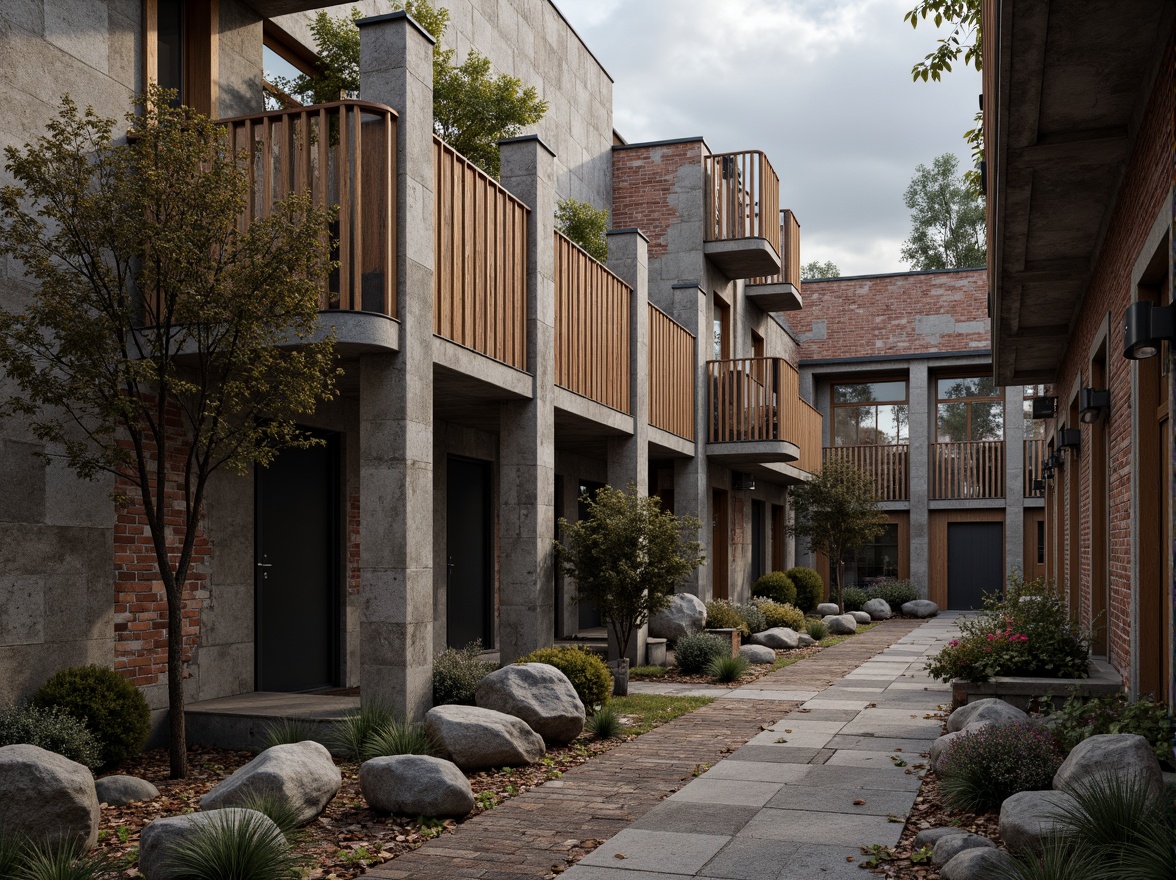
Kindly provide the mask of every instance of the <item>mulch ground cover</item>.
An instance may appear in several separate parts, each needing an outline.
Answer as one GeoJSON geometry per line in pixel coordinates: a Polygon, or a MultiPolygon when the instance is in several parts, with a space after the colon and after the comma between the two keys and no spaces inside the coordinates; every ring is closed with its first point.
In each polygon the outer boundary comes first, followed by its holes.
{"type": "MultiPolygon", "coordinates": [[[[736,688],[758,679],[770,673],[779,667],[773,664],[754,664],[737,680],[726,683],[718,681],[712,677],[702,673],[696,674],[686,674],[676,667],[668,667],[667,673],[658,675],[648,675],[630,672],[630,680],[635,681],[712,685],[736,688]]],[[[777,659],[798,660],[821,651],[821,645],[789,650],[776,650],[777,659]]]]}

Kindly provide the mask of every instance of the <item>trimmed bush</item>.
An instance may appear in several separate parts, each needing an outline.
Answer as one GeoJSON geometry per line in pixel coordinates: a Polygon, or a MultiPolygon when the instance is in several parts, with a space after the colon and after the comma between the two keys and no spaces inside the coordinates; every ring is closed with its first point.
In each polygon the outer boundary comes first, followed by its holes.
{"type": "Polygon", "coordinates": [[[797,595],[795,604],[805,613],[814,612],[817,606],[823,601],[824,593],[824,585],[819,573],[812,569],[798,566],[791,569],[786,573],[795,586],[797,595]]]}
{"type": "Polygon", "coordinates": [[[908,581],[881,580],[869,586],[864,590],[869,598],[882,598],[888,603],[893,611],[897,614],[903,603],[914,601],[919,598],[919,591],[908,581]]]}
{"type": "Polygon", "coordinates": [[[809,620],[806,625],[806,630],[808,635],[815,640],[819,642],[829,635],[828,626],[821,620],[809,620]]]}
{"type": "Polygon", "coordinates": [[[760,632],[769,627],[765,616],[757,604],[738,605],[725,600],[711,600],[707,605],[707,629],[720,629],[729,628],[738,629],[744,638],[756,632],[760,632]]]}
{"type": "Polygon", "coordinates": [[[1085,700],[1076,694],[1069,697],[1061,708],[1052,713],[1057,720],[1051,729],[1067,752],[1088,737],[1103,734],[1135,734],[1143,736],[1152,744],[1159,760],[1169,764],[1173,762],[1172,741],[1175,730],[1172,716],[1164,703],[1148,698],[1142,698],[1134,702],[1129,701],[1126,695],[1119,693],[1085,700]]]}
{"type": "Polygon", "coordinates": [[[544,663],[556,667],[568,678],[589,714],[594,712],[595,707],[603,706],[611,696],[613,684],[612,677],[604,661],[596,654],[584,648],[573,646],[537,650],[517,661],[521,663],[544,663]]]}
{"type": "Polygon", "coordinates": [[[779,604],[795,604],[797,599],[797,588],[788,575],[783,572],[774,571],[761,576],[752,587],[752,596],[762,598],[770,599],[779,604]]]}
{"type": "Polygon", "coordinates": [[[855,587],[846,587],[843,591],[844,612],[860,611],[866,602],[870,597],[863,591],[855,587]]]}
{"type": "Polygon", "coordinates": [[[749,668],[750,663],[744,656],[732,656],[728,654],[711,660],[706,669],[707,674],[721,682],[726,683],[737,681],[749,668]]]}
{"type": "Polygon", "coordinates": [[[41,708],[57,707],[84,722],[100,744],[102,766],[112,766],[141,753],[151,730],[150,711],[145,697],[132,683],[113,670],[102,666],[90,665],[67,668],[56,673],[34,695],[32,703],[41,708]]]}
{"type": "Polygon", "coordinates": [[[42,708],[27,704],[20,704],[0,711],[0,746],[19,744],[30,744],[56,753],[94,769],[102,766],[102,751],[100,743],[84,722],[67,713],[59,707],[42,708]]]}
{"type": "Polygon", "coordinates": [[[460,649],[447,648],[434,658],[433,669],[433,702],[435,706],[450,704],[475,705],[474,694],[481,679],[498,667],[492,662],[479,659],[482,647],[479,639],[460,649]]]}
{"type": "Polygon", "coordinates": [[[939,762],[940,790],[947,804],[954,809],[977,813],[998,808],[1004,799],[1019,792],[1051,789],[1053,776],[1061,765],[1064,755],[1052,733],[1038,725],[1026,721],[1002,724],[994,723],[964,734],[949,745],[939,762]]]}
{"type": "Polygon", "coordinates": [[[770,599],[753,600],[766,619],[767,628],[782,627],[787,627],[801,633],[805,626],[805,618],[803,612],[793,605],[789,604],[781,604],[770,599]]]}
{"type": "Polygon", "coordinates": [[[681,672],[688,674],[699,674],[705,671],[713,659],[731,654],[731,642],[712,634],[704,633],[685,636],[678,641],[675,650],[676,661],[681,672]]]}

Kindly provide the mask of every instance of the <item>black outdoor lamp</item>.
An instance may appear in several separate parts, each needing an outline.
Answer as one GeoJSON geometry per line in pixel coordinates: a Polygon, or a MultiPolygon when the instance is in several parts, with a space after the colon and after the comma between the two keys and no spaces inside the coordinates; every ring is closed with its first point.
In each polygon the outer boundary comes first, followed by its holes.
{"type": "Polygon", "coordinates": [[[1131,304],[1124,312],[1124,349],[1123,354],[1125,358],[1138,360],[1152,357],[1159,353],[1161,341],[1173,341],[1176,336],[1176,317],[1173,306],[1158,306],[1145,300],[1131,304]]]}
{"type": "Polygon", "coordinates": [[[1076,453],[1079,450],[1081,442],[1081,433],[1079,428],[1067,428],[1059,431],[1059,439],[1058,446],[1060,450],[1072,450],[1076,453]]]}
{"type": "Polygon", "coordinates": [[[1062,461],[1056,452],[1051,452],[1048,458],[1046,459],[1045,464],[1046,469],[1050,472],[1051,477],[1053,471],[1061,467],[1062,461]]]}
{"type": "Polygon", "coordinates": [[[1036,493],[1045,491],[1045,482],[1044,478],[1037,478],[1032,481],[1032,491],[1036,493]]]}
{"type": "Polygon", "coordinates": [[[1080,421],[1087,424],[1094,423],[1109,411],[1110,401],[1110,395],[1109,390],[1102,390],[1091,388],[1080,388],[1079,393],[1079,399],[1080,421]]]}

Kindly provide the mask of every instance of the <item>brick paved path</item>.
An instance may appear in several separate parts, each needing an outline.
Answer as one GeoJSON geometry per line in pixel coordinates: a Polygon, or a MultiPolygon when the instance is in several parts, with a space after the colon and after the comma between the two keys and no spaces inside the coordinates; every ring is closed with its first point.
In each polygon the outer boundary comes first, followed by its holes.
{"type": "MultiPolygon", "coordinates": [[[[761,725],[775,722],[812,694],[829,686],[919,626],[919,621],[893,620],[727,694],[723,698],[618,747],[565,774],[460,825],[454,833],[445,834],[414,851],[369,871],[366,876],[391,880],[426,878],[501,880],[540,880],[551,875],[554,866],[562,867],[641,818],[670,795],[692,780],[695,766],[712,764],[761,732],[761,725]]],[[[699,824],[704,827],[714,809],[699,803],[699,824]]]]}

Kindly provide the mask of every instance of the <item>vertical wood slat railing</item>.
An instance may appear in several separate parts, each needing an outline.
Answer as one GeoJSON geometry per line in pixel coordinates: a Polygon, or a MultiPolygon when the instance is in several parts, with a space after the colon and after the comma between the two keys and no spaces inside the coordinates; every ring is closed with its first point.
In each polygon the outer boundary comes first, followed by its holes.
{"type": "Polygon", "coordinates": [[[742,151],[705,156],[705,169],[708,182],[708,199],[707,210],[711,222],[705,240],[716,241],[757,237],[767,239],[780,253],[779,202],[779,178],[763,151],[742,151]]]}
{"type": "Polygon", "coordinates": [[[557,230],[555,234],[555,379],[558,386],[624,413],[631,414],[631,315],[632,289],[618,277],[557,230]]]}
{"type": "Polygon", "coordinates": [[[434,279],[434,333],[517,369],[526,371],[527,229],[529,209],[494,180],[438,138],[434,137],[435,266],[434,279]]]}
{"type": "Polygon", "coordinates": [[[773,275],[750,278],[745,282],[749,286],[787,283],[800,290],[801,284],[800,224],[791,210],[782,209],[780,216],[781,272],[773,275]]]}
{"type": "Polygon", "coordinates": [[[934,500],[1003,498],[1005,493],[1005,458],[1004,441],[968,441],[932,444],[931,491],[930,497],[934,500]]]}
{"type": "Polygon", "coordinates": [[[316,207],[337,206],[337,216],[329,233],[336,243],[331,257],[339,262],[320,300],[320,309],[365,310],[396,317],[396,138],[397,114],[389,107],[368,102],[349,100],[218,120],[226,129],[228,148],[236,154],[246,154],[249,190],[243,225],[272,213],[275,203],[291,194],[310,194],[316,207]]]}
{"type": "Polygon", "coordinates": [[[649,421],[651,425],[688,440],[695,438],[695,336],[656,307],[649,304],[649,421]]]}
{"type": "Polygon", "coordinates": [[[1024,498],[1044,498],[1044,489],[1035,491],[1033,484],[1036,479],[1041,479],[1043,465],[1045,458],[1045,451],[1044,438],[1024,440],[1024,498]]]}
{"type": "Polygon", "coordinates": [[[878,501],[909,501],[909,471],[910,449],[909,444],[889,445],[862,445],[825,447],[824,452],[824,461],[835,460],[848,461],[873,478],[878,501]]]}

